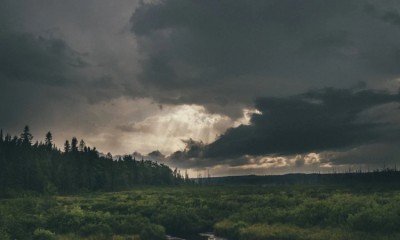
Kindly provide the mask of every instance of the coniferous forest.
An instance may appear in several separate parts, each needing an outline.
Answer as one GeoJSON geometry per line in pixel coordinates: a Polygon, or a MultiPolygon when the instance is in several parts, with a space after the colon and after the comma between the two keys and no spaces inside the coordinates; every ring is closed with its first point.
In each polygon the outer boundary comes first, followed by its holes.
{"type": "Polygon", "coordinates": [[[114,160],[109,152],[105,157],[100,155],[96,148],[87,146],[83,140],[78,141],[75,137],[70,141],[66,139],[63,151],[57,148],[52,141],[52,132],[47,132],[44,141],[35,141],[30,131],[29,126],[25,126],[20,136],[3,135],[3,131],[0,132],[0,198],[10,193],[21,191],[31,191],[50,194],[59,193],[74,193],[92,191],[112,191],[126,189],[139,185],[168,185],[182,183],[184,180],[177,170],[173,171],[166,165],[143,159],[137,160],[129,154],[114,160]]]}

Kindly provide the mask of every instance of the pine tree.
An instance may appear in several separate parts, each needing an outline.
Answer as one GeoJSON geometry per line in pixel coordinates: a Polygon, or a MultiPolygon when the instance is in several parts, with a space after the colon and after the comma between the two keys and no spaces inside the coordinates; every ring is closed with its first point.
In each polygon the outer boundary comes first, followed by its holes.
{"type": "Polygon", "coordinates": [[[76,137],[73,137],[71,143],[71,151],[74,152],[78,151],[78,141],[76,137]]]}
{"type": "Polygon", "coordinates": [[[187,170],[185,170],[185,182],[189,182],[189,176],[187,170]]]}
{"type": "Polygon", "coordinates": [[[50,131],[46,134],[45,142],[45,146],[46,145],[48,149],[51,149],[53,144],[52,143],[52,135],[50,131]]]}
{"type": "Polygon", "coordinates": [[[27,124],[24,128],[23,133],[21,135],[22,144],[27,145],[31,145],[33,137],[31,133],[30,132],[29,126],[27,124]]]}
{"type": "Polygon", "coordinates": [[[86,151],[85,150],[86,145],[83,139],[81,139],[79,145],[79,151],[84,152],[82,151],[86,151]]]}
{"type": "Polygon", "coordinates": [[[4,140],[6,142],[11,142],[12,138],[10,134],[7,133],[4,140]]]}
{"type": "Polygon", "coordinates": [[[71,151],[71,147],[69,142],[70,141],[66,140],[64,146],[64,152],[67,153],[71,151]]]}

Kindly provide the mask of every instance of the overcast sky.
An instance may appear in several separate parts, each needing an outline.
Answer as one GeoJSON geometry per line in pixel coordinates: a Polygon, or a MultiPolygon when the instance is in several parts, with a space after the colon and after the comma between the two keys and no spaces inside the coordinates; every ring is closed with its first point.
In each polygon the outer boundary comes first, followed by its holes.
{"type": "Polygon", "coordinates": [[[171,166],[190,170],[192,175],[207,168],[213,175],[272,174],[295,172],[311,172],[353,168],[378,168],[400,164],[400,95],[400,2],[396,0],[337,0],[333,1],[311,0],[219,0],[166,0],[162,1],[104,0],[0,0],[0,129],[13,135],[19,134],[25,125],[29,125],[36,140],[43,140],[47,131],[51,131],[58,146],[62,148],[64,141],[75,136],[104,153],[110,152],[115,155],[138,152],[154,160],[165,162],[171,166]]]}

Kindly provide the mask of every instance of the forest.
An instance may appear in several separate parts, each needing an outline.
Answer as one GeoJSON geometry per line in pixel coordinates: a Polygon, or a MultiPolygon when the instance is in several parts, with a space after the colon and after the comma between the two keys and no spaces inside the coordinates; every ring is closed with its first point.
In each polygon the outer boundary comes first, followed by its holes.
{"type": "Polygon", "coordinates": [[[20,137],[7,134],[3,137],[3,130],[0,131],[0,197],[12,196],[19,192],[25,192],[30,191],[47,194],[64,193],[73,193],[93,191],[113,191],[127,189],[137,185],[166,185],[179,184],[188,180],[187,175],[183,177],[177,169],[173,171],[166,165],[143,159],[137,160],[131,155],[126,155],[115,160],[110,153],[102,157],[95,147],[86,146],[84,140],[79,141],[75,137],[70,141],[66,139],[63,152],[52,143],[52,133],[48,132],[45,136],[45,140],[33,142],[33,137],[28,126],[25,126],[20,137]]]}

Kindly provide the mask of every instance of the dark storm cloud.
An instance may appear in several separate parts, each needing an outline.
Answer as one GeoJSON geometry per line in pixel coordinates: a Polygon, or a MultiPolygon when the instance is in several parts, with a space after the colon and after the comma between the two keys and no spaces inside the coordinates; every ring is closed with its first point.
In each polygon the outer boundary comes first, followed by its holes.
{"type": "MultiPolygon", "coordinates": [[[[392,167],[396,164],[399,164],[398,159],[392,156],[398,156],[400,153],[399,145],[400,143],[398,140],[393,142],[378,143],[370,144],[355,148],[348,151],[341,152],[337,152],[327,157],[326,161],[334,165],[356,165],[358,164],[371,167],[372,169],[381,168],[385,165],[388,167],[392,167]]],[[[399,131],[396,133],[399,134],[399,131]]]]}
{"type": "Polygon", "coordinates": [[[357,91],[328,88],[318,91],[313,91],[303,94],[285,98],[261,98],[256,101],[256,108],[263,114],[253,114],[250,126],[242,125],[236,128],[231,128],[214,142],[207,146],[205,157],[234,157],[246,155],[288,155],[314,152],[331,151],[339,149],[347,149],[369,143],[373,143],[388,140],[393,129],[388,128],[388,122],[372,121],[368,119],[358,119],[359,114],[375,106],[400,101],[400,95],[379,91],[367,90],[357,91]]]}
{"type": "Polygon", "coordinates": [[[137,36],[143,59],[142,63],[143,69],[140,75],[141,83],[148,87],[149,94],[162,102],[185,103],[192,102],[206,105],[211,109],[217,105],[231,106],[238,103],[250,104],[256,96],[274,95],[279,96],[297,93],[311,88],[334,87],[349,87],[360,81],[371,83],[398,76],[400,72],[400,32],[397,25],[399,3],[384,1],[371,3],[360,0],[318,1],[277,0],[263,1],[191,1],[167,0],[155,3],[144,4],[135,11],[131,19],[133,33],[137,36]]]}
{"type": "MultiPolygon", "coordinates": [[[[354,86],[364,83],[360,87],[396,90],[399,86],[395,80],[400,74],[400,31],[399,27],[400,5],[397,1],[368,1],[360,0],[318,1],[275,0],[265,1],[189,1],[167,0],[143,4],[137,8],[131,19],[132,31],[136,36],[142,59],[142,70],[139,75],[139,80],[146,88],[148,94],[162,103],[196,103],[206,106],[210,111],[223,113],[235,117],[244,106],[249,107],[258,96],[255,106],[263,114],[254,114],[250,124],[232,128],[211,144],[187,144],[186,150],[174,152],[167,160],[179,166],[188,167],[200,167],[222,165],[243,166],[255,163],[252,156],[262,161],[262,156],[282,156],[293,159],[298,154],[304,155],[295,161],[297,167],[309,165],[304,157],[311,152],[323,153],[339,151],[324,163],[341,164],[348,158],[348,165],[371,161],[363,158],[366,147],[398,140],[394,133],[398,131],[399,121],[368,115],[376,107],[399,101],[399,95],[377,90],[355,90],[354,86]],[[324,89],[319,91],[309,91],[309,89],[324,89]],[[361,149],[355,154],[353,148],[361,149]],[[357,163],[354,156],[360,156],[357,163]]],[[[375,148],[388,153],[380,153],[385,156],[396,153],[392,148],[375,148]]],[[[386,115],[392,116],[394,111],[384,111],[386,115]]]]}
{"type": "Polygon", "coordinates": [[[17,19],[12,13],[16,14],[8,8],[8,3],[2,2],[0,6],[5,7],[0,9],[1,20],[0,37],[0,87],[1,91],[0,100],[0,112],[5,115],[1,119],[0,123],[1,127],[8,131],[15,133],[19,131],[25,124],[40,126],[46,129],[50,121],[56,118],[53,114],[59,109],[64,107],[66,112],[72,104],[69,102],[71,94],[67,91],[73,92],[81,86],[81,81],[84,77],[79,72],[88,66],[83,59],[80,54],[73,50],[63,39],[45,36],[38,34],[22,31],[20,27],[17,19]]]}
{"type": "MultiPolygon", "coordinates": [[[[23,1],[5,0],[0,2],[0,111],[1,115],[0,126],[6,132],[18,135],[24,125],[29,124],[36,140],[42,140],[46,131],[51,130],[54,135],[54,139],[58,146],[62,146],[62,142],[73,135],[86,138],[92,135],[100,135],[99,125],[103,119],[107,122],[111,115],[105,116],[107,105],[99,111],[98,106],[101,101],[105,102],[123,95],[113,73],[100,68],[88,49],[82,47],[85,43],[84,36],[93,36],[100,38],[96,31],[86,29],[81,31],[79,27],[87,23],[77,12],[71,10],[72,1],[65,2],[61,1],[23,1]],[[77,19],[77,25],[67,19],[77,19]],[[85,31],[86,35],[80,33],[85,31]]],[[[104,150],[105,152],[117,149],[113,144],[118,141],[111,139],[109,145],[115,148],[104,150]]],[[[81,14],[91,15],[91,13],[83,11],[81,14]]],[[[101,5],[100,1],[96,1],[96,6],[101,5]]],[[[124,22],[128,22],[129,14],[124,22]]],[[[105,127],[100,132],[105,133],[105,127]]]]}
{"type": "Polygon", "coordinates": [[[397,9],[392,6],[384,6],[378,7],[372,4],[366,4],[365,8],[366,12],[370,14],[370,15],[380,19],[390,24],[400,26],[400,15],[397,9]]]}
{"type": "Polygon", "coordinates": [[[14,1],[2,1],[0,5],[0,81],[22,81],[33,82],[38,84],[59,85],[70,85],[74,80],[78,80],[77,75],[72,73],[77,69],[87,66],[87,64],[83,59],[79,53],[75,51],[61,38],[51,37],[24,31],[22,26],[24,23],[19,17],[22,15],[21,10],[22,2],[14,1]]]}
{"type": "Polygon", "coordinates": [[[11,31],[0,31],[0,75],[2,79],[13,81],[29,81],[53,85],[61,85],[70,84],[74,79],[71,73],[71,68],[78,68],[83,67],[87,64],[71,49],[67,45],[62,39],[49,39],[27,33],[22,33],[11,31]]]}
{"type": "MultiPolygon", "coordinates": [[[[253,115],[251,124],[231,129],[211,144],[188,140],[184,149],[166,157],[154,152],[151,156],[184,167],[202,167],[220,164],[238,167],[263,161],[264,154],[272,156],[279,155],[291,158],[297,153],[342,151],[326,160],[336,164],[362,162],[362,156],[370,155],[365,146],[375,146],[376,152],[386,152],[382,156],[396,155],[398,151],[386,142],[397,142],[400,118],[393,118],[398,106],[379,110],[373,108],[392,102],[398,103],[398,96],[372,90],[345,90],[360,82],[365,82],[365,88],[398,88],[400,72],[400,3],[396,0],[367,1],[359,0],[322,1],[272,0],[213,1],[179,0],[144,1],[138,6],[137,1],[125,0],[112,1],[104,0],[50,0],[38,1],[4,0],[0,3],[0,112],[5,115],[0,119],[0,126],[13,133],[19,133],[25,124],[30,124],[37,140],[49,129],[64,139],[72,133],[94,143],[104,152],[130,153],[135,149],[144,152],[159,148],[161,144],[180,147],[165,140],[157,146],[157,139],[165,137],[159,119],[172,105],[197,104],[205,106],[209,111],[197,117],[202,118],[211,112],[227,119],[220,124],[203,124],[205,129],[209,127],[213,135],[241,121],[243,109],[257,108],[263,115],[253,115]],[[140,140],[131,140],[136,136],[140,135],[140,140]]],[[[192,137],[182,124],[173,129],[171,139],[192,137]]],[[[281,166],[284,158],[271,159],[266,163],[281,166]]],[[[307,160],[299,158],[295,161],[299,167],[308,165],[307,160]]],[[[170,126],[179,121],[172,119],[170,126]]]]}
{"type": "Polygon", "coordinates": [[[392,24],[396,25],[400,27],[400,16],[398,12],[394,11],[389,11],[385,13],[382,17],[382,19],[392,24]]]}

